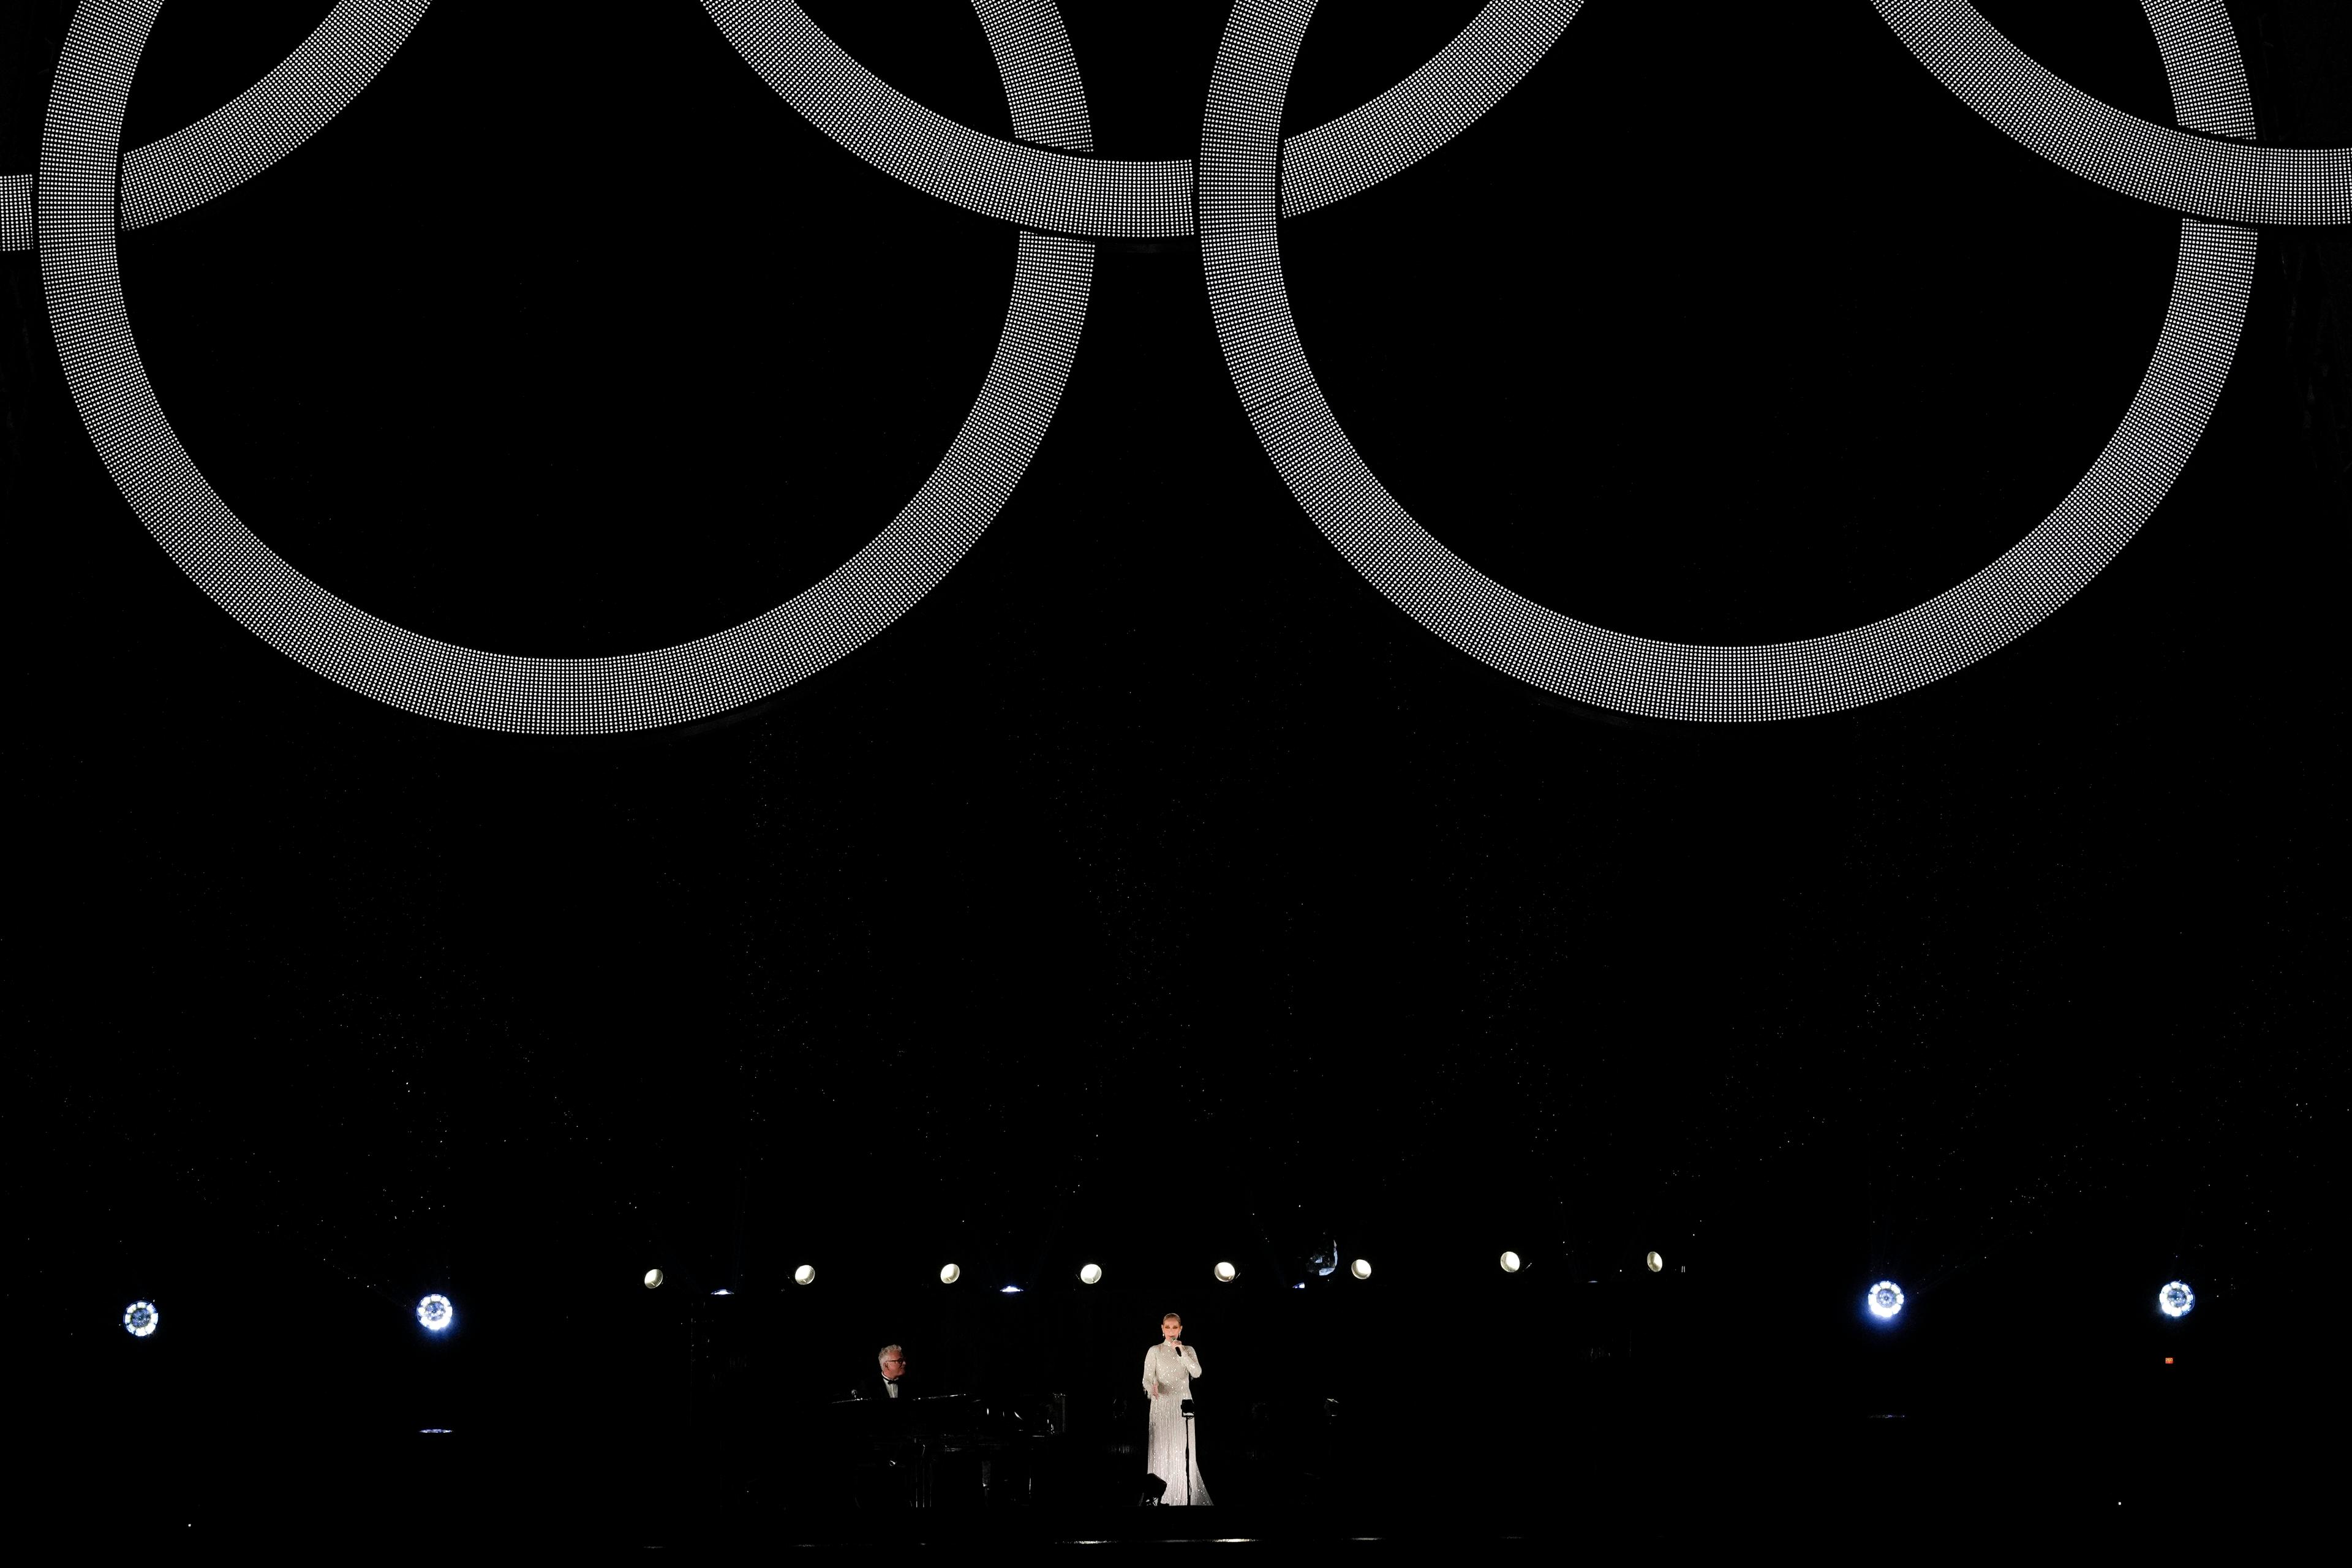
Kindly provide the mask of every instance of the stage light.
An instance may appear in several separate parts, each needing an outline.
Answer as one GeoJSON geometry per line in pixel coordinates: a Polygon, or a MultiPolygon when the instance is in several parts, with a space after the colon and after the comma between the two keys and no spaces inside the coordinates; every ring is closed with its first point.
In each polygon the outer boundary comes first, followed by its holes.
{"type": "Polygon", "coordinates": [[[656,1289],[664,1283],[665,1276],[661,1268],[656,1268],[646,1271],[642,1281],[647,1289],[656,1289]]]}
{"type": "Polygon", "coordinates": [[[1353,1277],[1360,1280],[1369,1279],[1372,1268],[1366,1259],[1358,1258],[1352,1263],[1350,1270],[1353,1277]]]}
{"type": "Polygon", "coordinates": [[[145,1338],[153,1334],[160,1324],[160,1312],[152,1302],[142,1300],[131,1303],[125,1310],[122,1320],[123,1327],[133,1338],[145,1338]]]}
{"type": "Polygon", "coordinates": [[[1869,1311],[1880,1321],[1891,1321],[1903,1310],[1905,1296],[1899,1286],[1890,1280],[1882,1280],[1870,1288],[1864,1296],[1869,1311]]]}
{"type": "Polygon", "coordinates": [[[1003,1288],[1000,1293],[1021,1293],[1021,1288],[1016,1285],[1008,1285],[1003,1288]]]}
{"type": "Polygon", "coordinates": [[[1215,1279],[1220,1282],[1231,1282],[1236,1278],[1237,1270],[1230,1262],[1221,1262],[1216,1264],[1213,1271],[1215,1279]]]}
{"type": "Polygon", "coordinates": [[[816,1274],[812,1265],[803,1264],[795,1268],[793,1279],[796,1284],[804,1286],[813,1283],[816,1274]]]}
{"type": "Polygon", "coordinates": [[[1500,1256],[1500,1266],[1505,1272],[1517,1272],[1522,1266],[1519,1255],[1513,1251],[1507,1250],[1500,1256]]]}
{"type": "Polygon", "coordinates": [[[435,1292],[421,1299],[416,1309],[417,1321],[427,1330],[436,1332],[443,1331],[449,1327],[454,1320],[454,1308],[447,1297],[435,1292]]]}
{"type": "Polygon", "coordinates": [[[956,1264],[950,1263],[943,1267],[940,1272],[940,1279],[942,1284],[951,1285],[961,1279],[961,1269],[956,1264]]]}
{"type": "Polygon", "coordinates": [[[1654,1273],[1663,1272],[1663,1260],[1661,1256],[1655,1249],[1646,1253],[1645,1263],[1650,1271],[1654,1273]]]}
{"type": "Polygon", "coordinates": [[[1083,1283],[1090,1285],[1099,1282],[1102,1277],[1102,1269],[1097,1264],[1089,1263],[1081,1268],[1077,1276],[1083,1283]]]}
{"type": "Polygon", "coordinates": [[[2183,1317],[2192,1310],[2195,1300],[2193,1292],[2184,1281],[2174,1280],[2164,1286],[2158,1295],[2158,1308],[2167,1317],[2176,1319],[2183,1317]]]}

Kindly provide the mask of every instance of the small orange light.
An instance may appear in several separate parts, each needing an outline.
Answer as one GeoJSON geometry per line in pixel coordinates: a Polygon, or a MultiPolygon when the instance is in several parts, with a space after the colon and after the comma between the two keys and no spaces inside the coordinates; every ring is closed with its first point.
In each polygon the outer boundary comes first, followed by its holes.
{"type": "Polygon", "coordinates": [[[2174,1358],[2170,1356],[2164,1357],[2164,1363],[2168,1365],[2174,1365],[2174,1358]]]}

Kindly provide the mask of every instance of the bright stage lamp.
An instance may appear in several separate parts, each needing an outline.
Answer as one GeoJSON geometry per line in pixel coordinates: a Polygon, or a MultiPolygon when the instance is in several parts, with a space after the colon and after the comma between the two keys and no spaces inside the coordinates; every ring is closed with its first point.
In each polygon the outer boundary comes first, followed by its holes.
{"type": "Polygon", "coordinates": [[[133,1337],[145,1338],[153,1334],[160,1324],[160,1312],[152,1302],[142,1300],[131,1303],[125,1310],[122,1320],[123,1328],[133,1337]]]}
{"type": "Polygon", "coordinates": [[[1360,1280],[1369,1279],[1372,1268],[1367,1260],[1360,1258],[1353,1261],[1350,1268],[1350,1271],[1353,1277],[1360,1280]]]}
{"type": "Polygon", "coordinates": [[[1082,1282],[1090,1285],[1099,1282],[1102,1277],[1102,1269],[1097,1264],[1089,1263],[1081,1268],[1078,1273],[1078,1277],[1082,1282]]]}
{"type": "Polygon", "coordinates": [[[1654,1249],[1646,1254],[1645,1262],[1649,1270],[1654,1273],[1663,1272],[1663,1260],[1661,1255],[1654,1249]]]}
{"type": "Polygon", "coordinates": [[[1237,1271],[1231,1262],[1220,1262],[1216,1264],[1213,1271],[1215,1279],[1220,1282],[1232,1282],[1236,1277],[1237,1271]]]}
{"type": "Polygon", "coordinates": [[[1892,1280],[1882,1280],[1870,1288],[1865,1296],[1866,1304],[1873,1316],[1883,1321],[1893,1320],[1902,1310],[1905,1303],[1904,1291],[1892,1280]]]}
{"type": "Polygon", "coordinates": [[[955,1263],[950,1263],[942,1268],[939,1276],[941,1283],[950,1285],[956,1282],[961,1277],[961,1269],[955,1263]]]}
{"type": "Polygon", "coordinates": [[[2183,1317],[2192,1310],[2195,1300],[2193,1292],[2184,1281],[2174,1280],[2164,1286],[2158,1293],[2158,1308],[2168,1318],[2178,1319],[2183,1317]]]}
{"type": "Polygon", "coordinates": [[[656,1268],[646,1271],[642,1281],[647,1289],[656,1289],[664,1283],[665,1276],[660,1268],[656,1268]]]}
{"type": "Polygon", "coordinates": [[[454,1321],[454,1310],[449,1299],[435,1292],[421,1299],[416,1309],[417,1321],[428,1331],[437,1332],[446,1330],[454,1321]]]}
{"type": "Polygon", "coordinates": [[[814,1268],[806,1263],[796,1268],[793,1277],[796,1284],[804,1286],[813,1283],[815,1274],[814,1268]]]}
{"type": "Polygon", "coordinates": [[[1500,1266],[1505,1272],[1517,1272],[1522,1266],[1519,1255],[1513,1251],[1507,1250],[1500,1257],[1500,1266]]]}

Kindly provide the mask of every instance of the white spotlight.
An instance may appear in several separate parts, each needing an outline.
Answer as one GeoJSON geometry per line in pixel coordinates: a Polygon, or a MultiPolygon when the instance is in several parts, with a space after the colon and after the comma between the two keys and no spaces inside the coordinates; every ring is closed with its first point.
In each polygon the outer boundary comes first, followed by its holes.
{"type": "Polygon", "coordinates": [[[1237,1271],[1231,1262],[1220,1262],[1216,1264],[1213,1271],[1215,1279],[1220,1282],[1232,1282],[1236,1277],[1237,1271]]]}
{"type": "Polygon", "coordinates": [[[1517,1272],[1521,1267],[1521,1259],[1517,1252],[1507,1250],[1500,1256],[1500,1267],[1507,1272],[1517,1272]]]}
{"type": "Polygon", "coordinates": [[[815,1274],[814,1268],[806,1263],[796,1268],[793,1276],[794,1283],[804,1286],[813,1283],[815,1274]]]}
{"type": "Polygon", "coordinates": [[[132,1337],[144,1338],[152,1335],[160,1324],[160,1312],[152,1302],[142,1300],[131,1303],[125,1310],[122,1321],[123,1327],[132,1337]]]}
{"type": "Polygon", "coordinates": [[[2193,1292],[2184,1281],[2174,1280],[2164,1286],[2158,1293],[2158,1308],[2167,1317],[2176,1319],[2183,1317],[2192,1310],[2195,1300],[2193,1292]]]}
{"type": "Polygon", "coordinates": [[[1661,1254],[1654,1250],[1646,1253],[1645,1263],[1650,1271],[1654,1273],[1663,1272],[1663,1261],[1661,1254]]]}
{"type": "Polygon", "coordinates": [[[1102,1277],[1102,1268],[1094,1263],[1087,1263],[1081,1268],[1078,1276],[1082,1282],[1090,1285],[1099,1282],[1102,1277]]]}
{"type": "Polygon", "coordinates": [[[435,1292],[421,1299],[416,1309],[417,1321],[429,1331],[440,1332],[449,1327],[454,1320],[454,1307],[447,1297],[435,1292]]]}
{"type": "Polygon", "coordinates": [[[1360,1258],[1353,1261],[1350,1269],[1352,1276],[1360,1280],[1369,1279],[1371,1271],[1371,1267],[1367,1260],[1360,1258]]]}
{"type": "Polygon", "coordinates": [[[1890,1280],[1883,1280],[1872,1286],[1866,1293],[1865,1300],[1871,1314],[1882,1321],[1892,1321],[1901,1310],[1905,1303],[1905,1296],[1899,1286],[1890,1280]]]}
{"type": "Polygon", "coordinates": [[[646,1271],[642,1281],[647,1289],[656,1289],[664,1283],[665,1276],[660,1268],[656,1268],[646,1271]]]}
{"type": "Polygon", "coordinates": [[[1023,1293],[1021,1288],[1016,1285],[1009,1284],[1003,1288],[1000,1293],[1023,1293]]]}
{"type": "Polygon", "coordinates": [[[961,1277],[961,1270],[959,1266],[953,1263],[949,1263],[940,1269],[939,1277],[942,1284],[954,1284],[961,1277]]]}

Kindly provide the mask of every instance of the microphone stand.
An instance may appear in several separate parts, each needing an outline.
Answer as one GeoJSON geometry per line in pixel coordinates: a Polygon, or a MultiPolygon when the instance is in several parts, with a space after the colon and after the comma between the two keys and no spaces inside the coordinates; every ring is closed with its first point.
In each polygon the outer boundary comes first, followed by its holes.
{"type": "Polygon", "coordinates": [[[1180,1415],[1183,1424],[1185,1442],[1186,1506],[1192,1506],[1192,1474],[1193,1468],[1190,1454],[1190,1434],[1195,1415],[1194,1401],[1189,1397],[1181,1402],[1180,1415]]]}

